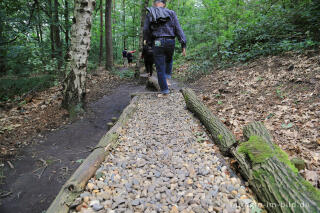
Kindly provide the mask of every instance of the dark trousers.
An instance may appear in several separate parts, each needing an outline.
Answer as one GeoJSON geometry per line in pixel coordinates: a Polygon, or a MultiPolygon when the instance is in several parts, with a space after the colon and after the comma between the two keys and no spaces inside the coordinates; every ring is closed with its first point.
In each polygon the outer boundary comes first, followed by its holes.
{"type": "Polygon", "coordinates": [[[169,91],[167,83],[167,79],[171,79],[172,69],[173,57],[175,45],[175,40],[173,39],[161,38],[155,40],[155,45],[153,50],[154,54],[154,58],[157,72],[158,80],[159,85],[162,93],[167,94],[169,93],[169,91]]]}
{"type": "Polygon", "coordinates": [[[153,67],[154,61],[153,54],[149,54],[145,56],[144,57],[144,62],[146,70],[146,72],[150,74],[151,77],[153,73],[153,67]]]}

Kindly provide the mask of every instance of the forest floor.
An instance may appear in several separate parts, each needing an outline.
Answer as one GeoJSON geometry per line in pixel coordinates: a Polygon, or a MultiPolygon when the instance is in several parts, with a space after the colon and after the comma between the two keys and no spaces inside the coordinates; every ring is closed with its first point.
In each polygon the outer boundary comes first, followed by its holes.
{"type": "MultiPolygon", "coordinates": [[[[41,92],[37,92],[29,95],[19,102],[10,102],[4,103],[0,110],[0,159],[4,160],[15,156],[20,148],[32,142],[32,138],[36,136],[41,136],[42,132],[47,131],[52,131],[62,125],[69,123],[76,118],[72,114],[70,119],[69,112],[61,107],[62,95],[62,86],[60,85],[41,92]]],[[[100,98],[109,92],[115,87],[125,81],[114,75],[111,75],[107,72],[100,70],[93,74],[88,74],[86,102],[91,102],[100,98]]]]}
{"type": "MultiPolygon", "coordinates": [[[[53,88],[35,95],[33,100],[29,104],[37,103],[38,99],[42,98],[42,101],[51,100],[45,107],[41,108],[45,103],[39,106],[24,106],[24,109],[30,113],[20,115],[34,122],[25,123],[21,122],[21,126],[11,130],[10,134],[5,134],[10,141],[20,140],[25,142],[23,147],[13,145],[11,159],[7,155],[0,168],[2,174],[0,189],[0,212],[40,212],[47,208],[57,194],[61,187],[83,160],[90,154],[92,148],[96,145],[107,130],[107,123],[110,122],[112,117],[117,117],[130,101],[130,92],[144,91],[144,87],[108,74],[102,71],[99,75],[89,75],[88,87],[87,112],[72,120],[67,118],[68,116],[67,112],[60,108],[61,96],[61,91],[57,88],[53,88]],[[20,138],[19,136],[20,131],[26,131],[20,138]],[[40,119],[35,119],[37,112],[40,119]],[[35,128],[39,129],[37,132],[35,128]]],[[[14,124],[14,121],[21,121],[12,119],[10,112],[15,111],[17,107],[14,107],[9,110],[6,118],[14,124]]]]}
{"type": "MultiPolygon", "coordinates": [[[[301,174],[315,186],[320,187],[320,183],[319,179],[320,175],[320,55],[312,52],[304,54],[295,54],[291,53],[281,56],[277,56],[261,57],[261,58],[249,63],[225,69],[216,70],[211,74],[203,77],[189,86],[196,89],[198,95],[212,110],[233,132],[237,137],[238,141],[242,139],[242,129],[244,125],[252,121],[262,121],[271,132],[276,143],[289,154],[290,158],[299,157],[303,159],[306,163],[306,169],[301,171],[301,174]]],[[[183,75],[183,69],[178,71],[183,75]]]]}

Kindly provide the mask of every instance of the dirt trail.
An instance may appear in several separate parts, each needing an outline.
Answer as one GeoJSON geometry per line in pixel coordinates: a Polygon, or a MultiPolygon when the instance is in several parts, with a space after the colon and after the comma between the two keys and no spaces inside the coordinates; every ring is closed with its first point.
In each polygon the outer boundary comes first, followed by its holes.
{"type": "Polygon", "coordinates": [[[24,149],[13,163],[14,169],[5,166],[4,173],[6,176],[1,191],[13,192],[10,195],[0,200],[0,213],[33,213],[42,212],[46,210],[64,183],[80,164],[82,159],[89,155],[90,149],[96,145],[107,130],[106,124],[115,116],[119,116],[121,112],[129,102],[131,93],[145,90],[143,86],[130,83],[126,83],[113,90],[111,94],[105,96],[93,103],[89,104],[89,113],[86,114],[83,119],[77,121],[69,125],[64,126],[55,131],[46,133],[43,137],[39,137],[34,144],[24,149]],[[47,163],[47,167],[43,166],[47,163]]]}

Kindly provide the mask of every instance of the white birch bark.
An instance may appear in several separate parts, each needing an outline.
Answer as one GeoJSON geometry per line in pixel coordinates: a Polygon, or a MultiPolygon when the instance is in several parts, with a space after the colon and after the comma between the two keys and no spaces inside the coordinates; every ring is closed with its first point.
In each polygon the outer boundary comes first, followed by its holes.
{"type": "Polygon", "coordinates": [[[84,98],[86,91],[86,83],[87,63],[90,49],[91,37],[92,14],[94,10],[96,4],[95,0],[75,0],[74,16],[71,31],[70,61],[68,63],[67,74],[64,85],[64,92],[63,107],[70,109],[70,108],[83,103],[84,98]]]}

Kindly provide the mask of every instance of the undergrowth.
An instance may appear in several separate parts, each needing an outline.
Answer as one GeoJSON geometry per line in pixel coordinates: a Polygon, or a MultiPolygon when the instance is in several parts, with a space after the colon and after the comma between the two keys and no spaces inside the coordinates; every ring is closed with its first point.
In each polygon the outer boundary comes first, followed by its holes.
{"type": "Polygon", "coordinates": [[[42,75],[30,77],[13,77],[9,76],[0,78],[0,101],[6,101],[10,99],[14,99],[16,95],[22,95],[26,93],[29,93],[37,91],[42,91],[48,88],[53,86],[57,83],[54,75],[48,75],[50,74],[46,75],[42,75]]]}

